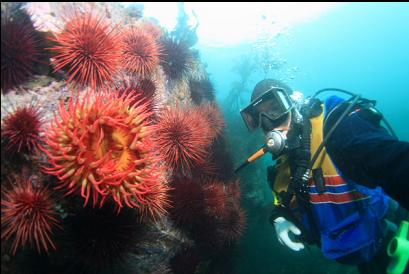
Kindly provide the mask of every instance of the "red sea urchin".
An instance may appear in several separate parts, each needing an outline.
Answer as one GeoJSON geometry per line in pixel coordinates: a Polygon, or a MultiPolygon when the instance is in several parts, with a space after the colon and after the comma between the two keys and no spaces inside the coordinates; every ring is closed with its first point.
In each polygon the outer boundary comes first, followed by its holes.
{"type": "Polygon", "coordinates": [[[212,217],[217,216],[221,216],[226,211],[227,203],[227,197],[225,192],[224,185],[220,181],[212,180],[203,187],[204,203],[206,207],[206,213],[212,217]]]}
{"type": "Polygon", "coordinates": [[[229,196],[233,203],[240,204],[241,200],[241,192],[240,181],[237,179],[228,184],[226,190],[229,196]]]}
{"type": "Polygon", "coordinates": [[[242,236],[246,226],[246,216],[240,205],[240,186],[238,182],[230,183],[227,186],[220,181],[212,179],[203,186],[203,191],[205,214],[203,217],[199,218],[200,222],[195,228],[193,235],[198,245],[209,251],[213,251],[220,250],[238,241],[242,236]]]}
{"type": "Polygon", "coordinates": [[[38,108],[33,105],[26,107],[21,107],[17,108],[15,112],[11,113],[4,119],[2,131],[1,133],[8,141],[6,148],[7,151],[12,153],[25,152],[29,153],[38,148],[41,139],[40,134],[42,122],[41,117],[41,113],[38,108]]]}
{"type": "Polygon", "coordinates": [[[151,138],[155,127],[149,124],[148,119],[152,113],[147,110],[146,104],[140,104],[130,105],[132,94],[125,96],[119,96],[116,92],[102,91],[98,93],[92,92],[85,94],[84,99],[70,99],[67,110],[61,101],[60,108],[60,119],[55,118],[46,137],[48,148],[44,150],[49,157],[50,168],[45,168],[45,171],[58,177],[62,184],[59,188],[67,188],[69,194],[81,189],[81,194],[85,199],[84,205],[86,205],[92,195],[94,207],[101,197],[100,205],[104,204],[106,198],[111,197],[121,209],[124,205],[139,208],[142,216],[148,215],[152,217],[163,214],[167,205],[167,188],[157,157],[153,154],[151,138]]]}
{"type": "Polygon", "coordinates": [[[240,205],[241,199],[241,192],[240,183],[238,179],[229,183],[225,189],[228,198],[228,202],[229,206],[225,213],[221,219],[221,225],[219,231],[226,244],[230,244],[240,239],[243,234],[246,227],[246,215],[240,205]]]}
{"type": "Polygon", "coordinates": [[[170,199],[172,206],[169,210],[170,216],[175,223],[179,228],[186,229],[190,229],[199,223],[202,218],[204,218],[205,206],[204,199],[205,199],[202,187],[201,187],[200,183],[188,178],[179,178],[172,183],[172,188],[169,192],[170,199]]]}
{"type": "Polygon", "coordinates": [[[138,75],[143,78],[149,76],[160,63],[161,50],[157,43],[152,35],[139,28],[132,27],[127,30],[123,36],[123,43],[121,61],[123,67],[129,71],[138,75]]]}
{"type": "Polygon", "coordinates": [[[198,111],[205,117],[209,124],[211,129],[211,135],[212,139],[215,139],[220,136],[225,124],[224,121],[221,110],[219,108],[215,103],[206,103],[208,104],[203,104],[198,107],[198,111]]]}
{"type": "Polygon", "coordinates": [[[237,204],[233,204],[228,210],[225,214],[225,216],[221,219],[221,223],[219,231],[221,239],[223,238],[224,244],[228,245],[237,241],[241,238],[243,234],[246,227],[246,216],[243,210],[237,204]]]}
{"type": "Polygon", "coordinates": [[[190,175],[195,168],[208,166],[207,162],[209,154],[208,148],[212,140],[210,131],[210,127],[206,119],[195,109],[182,109],[180,106],[175,108],[168,108],[161,113],[158,124],[158,130],[155,139],[155,144],[161,156],[165,161],[168,167],[175,172],[180,172],[186,175],[190,175]]]}
{"type": "Polygon", "coordinates": [[[12,250],[14,255],[18,247],[24,246],[28,243],[37,248],[38,252],[42,250],[48,251],[50,247],[56,249],[51,236],[54,229],[60,228],[60,223],[57,217],[57,213],[54,209],[54,203],[48,190],[43,187],[35,187],[30,180],[24,180],[13,185],[10,189],[2,191],[1,206],[1,240],[13,238],[12,250]]]}
{"type": "Polygon", "coordinates": [[[33,75],[34,65],[39,60],[39,43],[36,37],[35,29],[28,15],[21,15],[17,17],[12,17],[7,14],[4,15],[2,10],[1,23],[1,89],[5,92],[25,82],[33,75]]]}
{"type": "Polygon", "coordinates": [[[91,13],[80,14],[78,11],[71,20],[67,20],[65,28],[52,39],[58,44],[51,49],[55,54],[53,62],[55,66],[55,71],[65,70],[69,76],[67,82],[73,82],[80,86],[90,86],[94,89],[98,86],[110,81],[117,70],[120,50],[120,45],[118,36],[102,16],[97,16],[91,13]]]}
{"type": "Polygon", "coordinates": [[[160,26],[155,23],[148,20],[146,20],[141,22],[140,26],[144,31],[148,33],[157,41],[159,41],[163,35],[163,31],[160,26]]]}

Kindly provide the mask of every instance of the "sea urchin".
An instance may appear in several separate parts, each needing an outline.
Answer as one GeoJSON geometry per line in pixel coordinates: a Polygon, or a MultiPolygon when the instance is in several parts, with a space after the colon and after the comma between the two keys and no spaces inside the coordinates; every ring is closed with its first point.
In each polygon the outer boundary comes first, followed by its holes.
{"type": "Polygon", "coordinates": [[[6,138],[8,141],[6,148],[7,151],[12,153],[25,152],[31,152],[39,147],[41,138],[40,139],[41,124],[42,126],[41,114],[40,110],[34,105],[31,105],[26,107],[19,107],[12,113],[8,114],[4,120],[3,125],[2,132],[2,136],[6,138]]]}
{"type": "Polygon", "coordinates": [[[158,66],[160,61],[161,51],[153,36],[146,32],[140,28],[131,27],[131,28],[127,30],[123,36],[123,40],[122,55],[121,60],[123,67],[129,71],[138,75],[143,78],[148,77],[152,71],[158,66]]]}
{"type": "Polygon", "coordinates": [[[208,165],[207,161],[209,154],[208,147],[212,141],[212,137],[210,127],[206,118],[202,116],[200,112],[195,109],[182,109],[180,106],[175,108],[168,108],[161,113],[158,124],[158,129],[155,140],[155,144],[160,154],[165,161],[168,167],[173,169],[174,172],[180,172],[189,176],[195,168],[208,165]]]}
{"type": "Polygon", "coordinates": [[[15,184],[9,189],[2,191],[1,206],[1,240],[15,237],[11,248],[14,255],[18,247],[24,246],[28,243],[37,248],[38,252],[42,250],[48,251],[50,247],[56,248],[52,239],[52,234],[53,230],[60,227],[60,223],[58,219],[50,193],[45,187],[35,187],[30,180],[24,180],[15,184]]]}
{"type": "Polygon", "coordinates": [[[164,57],[162,61],[162,65],[164,69],[165,74],[167,75],[169,79],[179,79],[186,75],[189,69],[188,63],[192,57],[192,54],[187,44],[183,41],[179,41],[175,38],[167,36],[162,38],[161,43],[163,47],[163,53],[164,57]]]}
{"type": "Polygon", "coordinates": [[[130,208],[126,208],[117,214],[112,203],[107,203],[101,208],[92,208],[88,206],[75,211],[75,214],[67,218],[66,241],[67,247],[72,245],[72,248],[67,248],[68,252],[68,259],[77,269],[76,273],[100,273],[109,269],[108,273],[114,273],[113,269],[115,266],[126,267],[126,263],[129,256],[135,249],[140,241],[143,237],[143,223],[139,222],[138,213],[134,210],[130,208]]]}
{"type": "Polygon", "coordinates": [[[172,188],[169,192],[170,199],[172,206],[169,211],[171,218],[179,228],[186,229],[190,229],[196,225],[204,215],[205,209],[203,190],[199,182],[190,178],[178,178],[172,182],[172,188]]]}
{"type": "Polygon", "coordinates": [[[52,40],[58,44],[50,49],[55,52],[55,56],[53,60],[55,67],[55,71],[65,70],[69,76],[67,82],[73,82],[81,86],[90,86],[94,89],[108,81],[112,80],[112,76],[116,73],[119,59],[119,55],[120,45],[118,36],[102,16],[97,16],[91,13],[86,13],[82,14],[78,13],[71,20],[67,20],[65,28],[61,32],[56,34],[52,40]]]}
{"type": "Polygon", "coordinates": [[[1,24],[1,87],[4,92],[27,81],[34,71],[34,64],[39,60],[39,44],[34,27],[30,19],[27,15],[20,15],[20,17],[12,17],[7,14],[3,16],[3,11],[2,9],[1,24]]]}
{"type": "Polygon", "coordinates": [[[189,82],[189,86],[192,100],[196,105],[200,105],[204,102],[213,102],[215,99],[215,90],[213,86],[213,85],[209,79],[205,79],[200,81],[193,79],[192,78],[189,82]]]}
{"type": "Polygon", "coordinates": [[[219,108],[215,103],[206,103],[208,104],[203,104],[198,107],[198,111],[206,118],[210,126],[211,130],[211,135],[213,139],[215,139],[220,136],[225,124],[224,121],[221,110],[219,108]]]}

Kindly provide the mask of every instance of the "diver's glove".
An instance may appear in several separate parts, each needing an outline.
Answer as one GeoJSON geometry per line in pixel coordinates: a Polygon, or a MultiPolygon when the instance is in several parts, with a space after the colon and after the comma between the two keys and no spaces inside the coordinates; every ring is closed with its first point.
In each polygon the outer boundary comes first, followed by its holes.
{"type": "Polygon", "coordinates": [[[298,251],[304,248],[304,246],[302,243],[294,242],[289,238],[289,233],[290,231],[296,235],[300,235],[301,233],[300,229],[296,227],[293,223],[287,220],[283,217],[277,217],[273,222],[277,235],[279,242],[284,245],[295,251],[298,251]]]}

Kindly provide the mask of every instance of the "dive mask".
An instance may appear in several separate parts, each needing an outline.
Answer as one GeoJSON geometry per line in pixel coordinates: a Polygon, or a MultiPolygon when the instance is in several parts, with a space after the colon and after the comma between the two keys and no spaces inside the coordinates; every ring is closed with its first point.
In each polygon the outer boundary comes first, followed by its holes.
{"type": "Polygon", "coordinates": [[[247,107],[240,111],[242,117],[248,129],[252,131],[263,125],[264,122],[268,122],[269,125],[268,128],[273,128],[279,125],[278,121],[279,122],[283,122],[284,118],[290,111],[294,106],[290,97],[284,89],[274,86],[259,96],[250,103],[247,107]]]}

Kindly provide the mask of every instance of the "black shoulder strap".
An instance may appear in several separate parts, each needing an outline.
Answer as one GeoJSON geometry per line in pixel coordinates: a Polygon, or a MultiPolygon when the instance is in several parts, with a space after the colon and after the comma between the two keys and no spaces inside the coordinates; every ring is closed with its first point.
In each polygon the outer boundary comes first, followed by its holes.
{"type": "MultiPolygon", "coordinates": [[[[375,108],[376,100],[371,100],[364,98],[359,98],[359,99],[350,110],[347,114],[349,115],[355,112],[359,112],[363,118],[371,122],[379,124],[383,117],[381,113],[375,108]]],[[[343,102],[332,109],[324,119],[324,137],[326,134],[332,127],[337,120],[351,104],[354,103],[349,100],[343,102]]]]}

